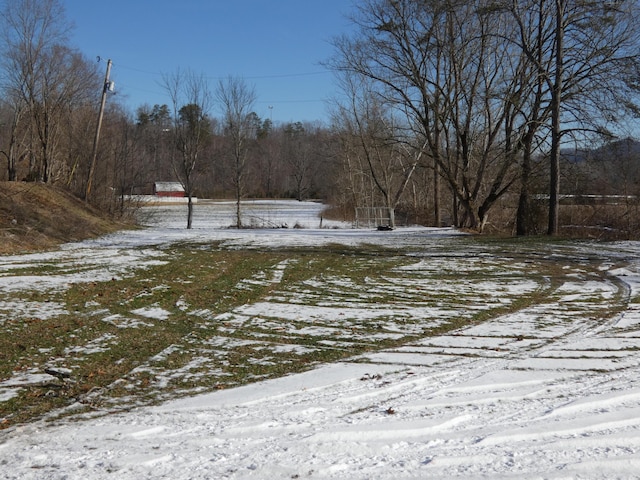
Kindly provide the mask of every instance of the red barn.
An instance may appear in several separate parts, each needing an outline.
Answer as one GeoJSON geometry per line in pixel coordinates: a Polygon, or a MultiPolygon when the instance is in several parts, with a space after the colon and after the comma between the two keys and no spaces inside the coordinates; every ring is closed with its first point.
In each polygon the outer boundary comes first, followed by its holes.
{"type": "Polygon", "coordinates": [[[161,197],[185,197],[185,192],[183,186],[178,182],[155,182],[154,185],[154,195],[161,197]]]}

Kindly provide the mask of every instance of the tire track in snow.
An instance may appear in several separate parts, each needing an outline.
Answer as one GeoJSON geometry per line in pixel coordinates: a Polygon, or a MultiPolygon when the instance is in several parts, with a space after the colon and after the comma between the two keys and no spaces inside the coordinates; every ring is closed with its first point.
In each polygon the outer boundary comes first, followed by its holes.
{"type": "Polygon", "coordinates": [[[593,295],[594,285],[571,280],[574,287],[559,294],[560,284],[546,295],[548,301],[443,335],[315,370],[202,397],[173,402],[132,415],[114,415],[50,432],[36,428],[20,437],[20,446],[0,446],[16,472],[25,473],[24,478],[103,477],[136,478],[303,478],[395,479],[400,478],[568,478],[581,474],[595,478],[630,477],[640,463],[639,407],[640,373],[634,348],[640,338],[635,326],[616,327],[621,316],[607,311],[629,301],[618,286],[602,281],[602,310],[593,295]],[[602,357],[618,342],[621,356],[602,357]],[[571,302],[556,302],[554,294],[571,302]],[[97,438],[98,429],[108,440],[97,438]]]}
{"type": "MultiPolygon", "coordinates": [[[[430,338],[424,341],[431,349],[441,349],[440,356],[418,351],[411,358],[422,358],[421,362],[407,361],[407,353],[416,345],[365,356],[372,364],[405,368],[409,364],[421,370],[418,376],[422,381],[402,380],[385,376],[385,381],[379,381],[378,391],[342,397],[340,402],[356,405],[364,400],[369,405],[359,407],[352,415],[357,415],[360,427],[350,426],[336,434],[322,434],[316,441],[346,441],[373,436],[404,441],[414,436],[429,436],[435,427],[444,437],[466,431],[466,438],[475,438],[474,443],[504,444],[514,440],[514,434],[501,438],[497,432],[516,426],[528,431],[530,422],[540,422],[546,437],[551,438],[595,432],[634,424],[613,416],[613,420],[602,418],[591,426],[571,428],[549,428],[548,422],[551,416],[564,416],[573,409],[575,414],[589,413],[590,408],[561,406],[595,390],[610,388],[611,381],[602,379],[589,363],[572,371],[562,364],[567,359],[555,359],[555,365],[527,366],[527,360],[547,357],[552,352],[569,348],[578,341],[592,336],[597,343],[600,334],[617,322],[617,313],[596,324],[581,319],[591,315],[590,302],[584,302],[584,311],[575,313],[575,307],[582,296],[593,296],[592,288],[583,294],[569,293],[571,301],[536,305],[508,315],[440,337],[430,338]],[[514,324],[514,316],[521,318],[533,309],[536,318],[556,318],[556,329],[553,337],[546,334],[527,342],[522,339],[505,340],[503,336],[478,335],[493,328],[501,329],[501,324],[514,324]],[[392,412],[397,424],[390,427],[392,433],[383,435],[363,419],[375,412],[392,412]],[[478,340],[490,344],[493,339],[497,341],[489,356],[480,347],[469,357],[470,346],[459,340],[478,340]],[[447,367],[448,375],[428,375],[429,370],[437,370],[447,367]],[[431,420],[416,424],[416,413],[422,418],[426,414],[431,420]],[[457,405],[465,412],[471,410],[474,414],[454,414],[457,405]],[[487,434],[487,419],[491,419],[492,427],[487,434]],[[400,418],[408,412],[406,425],[400,418]],[[562,304],[571,310],[564,315],[562,304]],[[522,409],[523,399],[528,405],[526,411],[522,409]],[[518,371],[522,374],[522,381],[517,380],[518,371]]],[[[628,302],[628,289],[620,283],[615,284],[603,279],[599,303],[608,298],[614,311],[623,303],[628,302]]],[[[611,400],[612,406],[637,403],[638,395],[628,394],[611,400]]],[[[626,355],[631,358],[628,368],[637,367],[638,363],[632,350],[626,355]]],[[[595,399],[593,403],[602,409],[602,399],[595,399]]],[[[564,284],[555,289],[549,296],[564,288],[564,284]]],[[[537,438],[535,431],[528,440],[537,438]]],[[[636,424],[640,426],[640,410],[636,424]]],[[[584,421],[578,416],[577,424],[584,421]]],[[[589,349],[580,351],[585,355],[589,349]]],[[[617,369],[614,364],[609,370],[617,369]]]]}

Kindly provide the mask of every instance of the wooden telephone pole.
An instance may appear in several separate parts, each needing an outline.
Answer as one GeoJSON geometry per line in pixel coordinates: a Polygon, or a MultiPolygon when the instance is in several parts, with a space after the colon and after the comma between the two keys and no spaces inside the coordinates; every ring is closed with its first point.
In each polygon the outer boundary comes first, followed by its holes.
{"type": "Polygon", "coordinates": [[[97,150],[103,116],[107,93],[110,89],[111,85],[110,79],[110,73],[112,62],[109,58],[107,65],[102,94],[100,107],[93,145],[92,158],[86,190],[85,197],[85,201],[89,201],[94,173],[96,164],[97,154],[97,150]]]}

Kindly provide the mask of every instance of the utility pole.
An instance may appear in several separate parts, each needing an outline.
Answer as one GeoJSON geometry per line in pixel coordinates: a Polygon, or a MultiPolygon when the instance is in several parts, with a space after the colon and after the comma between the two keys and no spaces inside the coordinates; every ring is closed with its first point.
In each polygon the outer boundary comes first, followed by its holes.
{"type": "Polygon", "coordinates": [[[111,89],[110,72],[112,63],[111,59],[108,59],[101,100],[98,119],[95,134],[93,145],[92,158],[86,190],[85,197],[85,201],[89,201],[94,173],[96,164],[97,154],[97,150],[103,116],[107,93],[111,89]]]}

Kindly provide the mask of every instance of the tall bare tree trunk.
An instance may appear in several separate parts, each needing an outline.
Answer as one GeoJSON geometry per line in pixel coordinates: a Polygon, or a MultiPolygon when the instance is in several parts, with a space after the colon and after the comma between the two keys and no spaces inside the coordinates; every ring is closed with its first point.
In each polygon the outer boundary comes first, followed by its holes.
{"type": "Polygon", "coordinates": [[[237,228],[242,228],[241,209],[241,201],[244,191],[244,181],[245,169],[249,151],[249,140],[256,135],[251,115],[256,99],[255,89],[249,86],[240,78],[229,77],[226,81],[220,81],[216,92],[216,96],[224,112],[225,132],[230,140],[230,155],[234,165],[232,182],[235,188],[236,198],[236,214],[237,228]]]}
{"type": "Polygon", "coordinates": [[[551,119],[552,123],[551,127],[551,142],[550,165],[549,204],[548,235],[557,235],[559,226],[558,218],[559,214],[560,174],[560,159],[561,127],[560,123],[562,94],[563,90],[563,61],[564,17],[566,5],[566,0],[555,0],[556,12],[555,53],[555,70],[554,83],[551,98],[551,119]]]}

